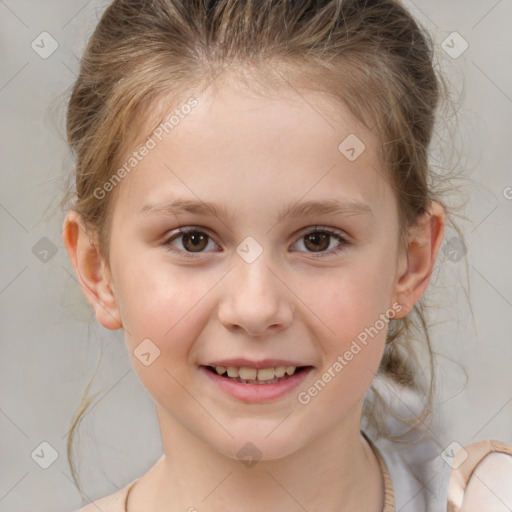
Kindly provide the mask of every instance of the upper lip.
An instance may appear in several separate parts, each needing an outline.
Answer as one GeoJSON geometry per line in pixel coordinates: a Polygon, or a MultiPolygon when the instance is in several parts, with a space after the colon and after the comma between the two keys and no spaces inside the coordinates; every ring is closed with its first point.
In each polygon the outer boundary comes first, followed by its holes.
{"type": "Polygon", "coordinates": [[[243,358],[235,358],[231,359],[226,359],[213,361],[203,366],[210,366],[214,367],[218,366],[231,367],[245,367],[258,369],[267,368],[273,368],[282,366],[287,367],[291,367],[310,366],[308,365],[302,364],[295,361],[280,359],[266,359],[257,361],[253,361],[243,358]]]}

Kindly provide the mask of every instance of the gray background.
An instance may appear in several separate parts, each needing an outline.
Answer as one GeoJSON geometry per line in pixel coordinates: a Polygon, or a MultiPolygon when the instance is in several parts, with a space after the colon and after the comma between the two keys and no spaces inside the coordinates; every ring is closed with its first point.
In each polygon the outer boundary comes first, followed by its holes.
{"type": "MultiPolygon", "coordinates": [[[[137,378],[124,345],[122,331],[106,331],[97,322],[79,288],[61,240],[62,215],[57,206],[72,166],[63,137],[65,99],[76,73],[84,45],[106,2],[75,0],[0,0],[0,53],[1,157],[0,224],[2,232],[2,264],[0,268],[1,353],[0,362],[0,511],[71,511],[83,504],[71,480],[66,454],[66,433],[84,387],[92,374],[102,350],[101,365],[90,392],[99,393],[80,428],[80,476],[85,491],[90,500],[113,492],[149,469],[161,454],[161,442],[153,404],[137,378]],[[30,45],[45,30],[59,43],[55,52],[44,60],[30,45]],[[47,470],[39,466],[31,455],[45,441],[57,451],[57,459],[47,470]]],[[[512,156],[512,31],[512,0],[434,0],[406,4],[434,35],[440,63],[457,97],[457,125],[444,124],[441,138],[452,138],[456,151],[450,163],[465,170],[464,191],[455,197],[467,198],[465,230],[467,256],[457,261],[461,246],[443,246],[429,298],[439,306],[431,312],[437,323],[432,335],[437,353],[440,412],[446,416],[447,428],[446,443],[455,441],[463,445],[484,438],[497,438],[512,444],[512,274],[509,267],[512,251],[512,156]],[[443,50],[442,42],[456,30],[470,45],[460,57],[452,58],[443,50]],[[469,281],[474,322],[461,283],[469,281]]],[[[456,234],[448,229],[445,244],[456,234]]],[[[446,153],[433,149],[436,159],[446,153]]]]}

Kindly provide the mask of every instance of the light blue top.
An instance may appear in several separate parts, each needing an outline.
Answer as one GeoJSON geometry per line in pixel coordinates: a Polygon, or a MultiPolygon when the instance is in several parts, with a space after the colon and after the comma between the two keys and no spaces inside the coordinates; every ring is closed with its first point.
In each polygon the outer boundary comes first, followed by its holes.
{"type": "MultiPolygon", "coordinates": [[[[377,436],[376,430],[363,420],[362,429],[378,449],[388,468],[392,480],[397,512],[446,512],[448,488],[451,466],[441,456],[445,448],[442,441],[443,429],[433,421],[433,426],[419,425],[405,435],[401,435],[396,441],[377,436]]],[[[416,419],[422,409],[421,399],[415,392],[398,384],[385,376],[377,375],[366,398],[373,398],[375,389],[394,413],[404,418],[416,419]]],[[[393,435],[400,435],[408,429],[405,423],[394,417],[392,413],[386,414],[378,405],[376,409],[379,418],[385,418],[383,432],[393,435]]]]}

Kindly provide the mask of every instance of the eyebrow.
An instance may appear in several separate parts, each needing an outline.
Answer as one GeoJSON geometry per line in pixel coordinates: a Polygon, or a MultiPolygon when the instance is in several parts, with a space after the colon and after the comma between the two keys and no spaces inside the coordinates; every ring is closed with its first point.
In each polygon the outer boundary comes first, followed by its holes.
{"type": "MultiPolygon", "coordinates": [[[[295,202],[285,207],[279,211],[274,220],[278,223],[286,217],[297,217],[311,215],[324,215],[335,214],[348,216],[366,214],[373,215],[371,208],[365,203],[357,201],[341,201],[337,199],[328,199],[330,200],[295,202]]],[[[159,214],[165,214],[174,215],[186,213],[208,216],[222,217],[227,218],[234,218],[236,215],[230,215],[224,206],[200,201],[179,198],[172,201],[166,201],[159,203],[150,203],[143,206],[139,213],[144,215],[159,214]]]]}

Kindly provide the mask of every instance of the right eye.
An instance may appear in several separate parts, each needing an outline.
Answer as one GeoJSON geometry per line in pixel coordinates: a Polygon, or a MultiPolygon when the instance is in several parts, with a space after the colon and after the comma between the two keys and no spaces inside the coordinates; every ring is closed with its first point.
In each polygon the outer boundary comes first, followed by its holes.
{"type": "Polygon", "coordinates": [[[215,242],[210,238],[208,234],[195,227],[188,227],[186,228],[181,228],[169,238],[164,243],[168,250],[183,256],[191,258],[196,257],[192,254],[204,252],[204,249],[209,246],[209,241],[216,246],[215,242]],[[181,239],[182,248],[176,249],[173,241],[181,239]]]}

